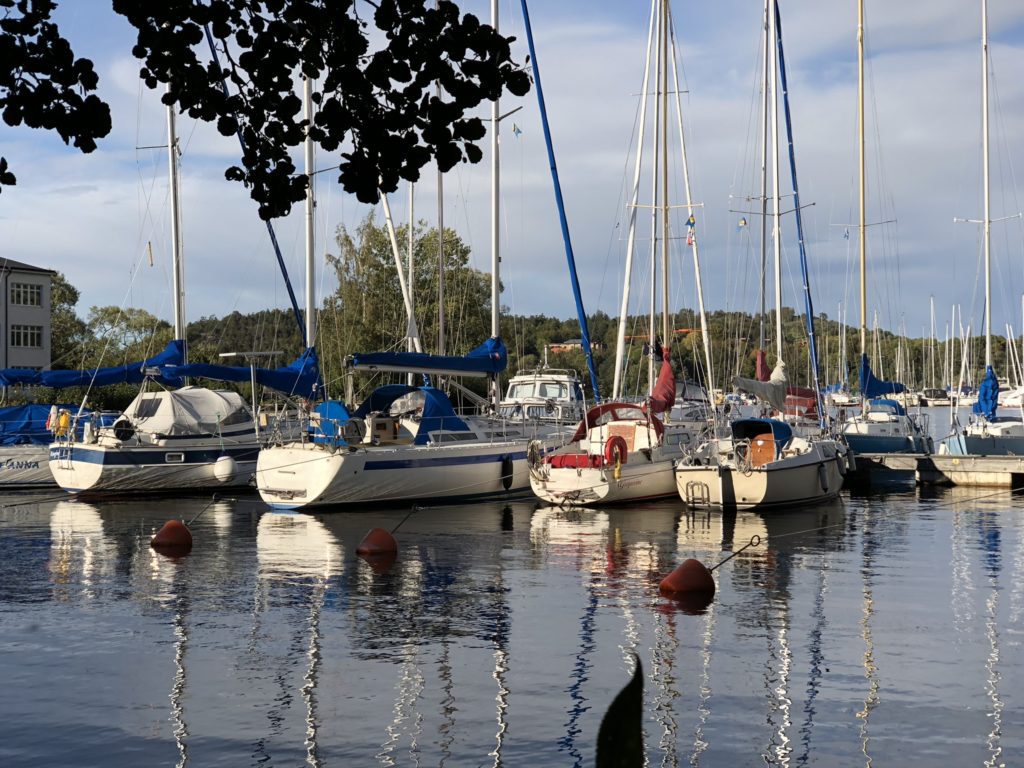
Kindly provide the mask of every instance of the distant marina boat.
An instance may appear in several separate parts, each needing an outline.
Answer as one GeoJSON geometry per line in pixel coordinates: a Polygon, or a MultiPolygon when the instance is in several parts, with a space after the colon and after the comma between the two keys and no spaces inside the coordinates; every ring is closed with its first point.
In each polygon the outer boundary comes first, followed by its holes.
{"type": "Polygon", "coordinates": [[[949,406],[952,402],[949,391],[938,388],[925,388],[919,395],[919,402],[921,406],[930,407],[949,406]]]}

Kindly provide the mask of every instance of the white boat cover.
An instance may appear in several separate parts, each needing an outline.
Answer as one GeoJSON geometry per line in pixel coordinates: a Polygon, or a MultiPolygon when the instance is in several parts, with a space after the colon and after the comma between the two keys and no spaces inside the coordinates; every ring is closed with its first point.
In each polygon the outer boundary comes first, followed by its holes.
{"type": "Polygon", "coordinates": [[[186,387],[178,390],[147,392],[140,393],[124,412],[136,428],[142,431],[171,436],[194,435],[216,435],[229,425],[244,425],[252,422],[251,413],[242,397],[236,392],[220,390],[216,391],[198,387],[186,387]]]}
{"type": "Polygon", "coordinates": [[[776,364],[768,382],[762,382],[752,378],[734,377],[733,383],[736,388],[752,394],[767,402],[778,411],[783,412],[786,406],[787,377],[785,371],[785,363],[780,359],[776,364]]]}

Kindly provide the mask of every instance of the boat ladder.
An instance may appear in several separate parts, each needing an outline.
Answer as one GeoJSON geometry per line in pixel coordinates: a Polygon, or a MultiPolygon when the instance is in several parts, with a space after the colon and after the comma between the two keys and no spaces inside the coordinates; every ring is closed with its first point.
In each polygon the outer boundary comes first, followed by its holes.
{"type": "Polygon", "coordinates": [[[710,489],[707,483],[696,480],[692,480],[686,483],[685,490],[685,502],[690,506],[709,506],[711,501],[710,489]]]}

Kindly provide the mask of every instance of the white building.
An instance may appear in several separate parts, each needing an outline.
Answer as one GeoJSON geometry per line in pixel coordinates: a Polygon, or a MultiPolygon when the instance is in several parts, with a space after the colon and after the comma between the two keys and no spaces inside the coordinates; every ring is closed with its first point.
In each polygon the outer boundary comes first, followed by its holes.
{"type": "Polygon", "coordinates": [[[2,259],[0,263],[0,330],[0,368],[23,368],[37,370],[47,368],[51,361],[51,282],[54,272],[9,259],[2,259]]]}

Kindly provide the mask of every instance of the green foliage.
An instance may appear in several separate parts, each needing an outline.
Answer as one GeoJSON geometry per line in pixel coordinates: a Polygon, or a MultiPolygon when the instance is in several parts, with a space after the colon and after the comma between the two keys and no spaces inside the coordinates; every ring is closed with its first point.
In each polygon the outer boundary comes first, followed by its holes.
{"type": "Polygon", "coordinates": [[[80,364],[82,351],[89,337],[88,326],[74,312],[80,296],[79,290],[69,284],[62,273],[56,273],[51,280],[51,359],[53,369],[73,369],[82,368],[80,364]]]}
{"type": "MultiPolygon", "coordinates": [[[[339,286],[335,294],[325,300],[319,322],[319,349],[326,381],[330,391],[338,391],[345,358],[355,352],[404,351],[407,331],[406,313],[389,238],[385,226],[376,226],[369,215],[352,233],[343,226],[336,233],[337,255],[328,255],[328,262],[335,270],[339,286]]],[[[490,336],[490,276],[469,266],[470,248],[451,230],[446,229],[444,235],[444,263],[445,354],[464,354],[490,336]]],[[[437,352],[439,335],[438,290],[438,231],[421,223],[414,229],[414,263],[413,294],[418,328],[424,352],[437,352]]],[[[408,230],[403,226],[397,232],[399,244],[407,244],[408,230]]],[[[371,384],[369,377],[360,375],[356,384],[360,387],[371,384]]],[[[402,250],[403,270],[407,254],[402,250]]]]}

